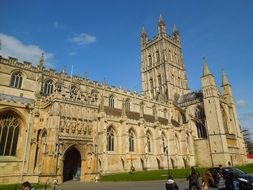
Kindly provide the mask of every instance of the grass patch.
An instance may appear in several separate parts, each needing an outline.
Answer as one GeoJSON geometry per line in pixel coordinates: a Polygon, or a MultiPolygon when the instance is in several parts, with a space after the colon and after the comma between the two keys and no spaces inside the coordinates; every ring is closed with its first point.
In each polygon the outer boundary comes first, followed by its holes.
{"type": "MultiPolygon", "coordinates": [[[[10,184],[6,185],[0,185],[0,190],[21,190],[22,188],[22,184],[10,184]]],[[[32,186],[36,189],[40,188],[44,188],[45,186],[45,184],[32,184],[32,186]]]]}
{"type": "MultiPolygon", "coordinates": [[[[158,180],[163,180],[167,179],[168,174],[168,170],[155,170],[153,171],[145,171],[137,172],[133,174],[126,173],[112,174],[105,175],[101,176],[101,181],[139,181],[158,180]]],[[[171,168],[170,173],[174,178],[179,179],[186,179],[186,176],[189,175],[190,171],[190,168],[185,168],[187,169],[172,169],[171,168]]],[[[250,164],[248,165],[236,167],[247,173],[253,173],[253,164],[250,164]]],[[[205,170],[206,172],[207,168],[195,168],[200,174],[200,176],[202,176],[204,172],[205,170]]]]}
{"type": "MultiPolygon", "coordinates": [[[[156,180],[163,180],[167,179],[168,175],[168,170],[156,170],[152,171],[149,171],[137,172],[133,174],[126,173],[114,174],[101,176],[101,181],[137,181],[156,180]]],[[[190,168],[185,168],[187,169],[176,169],[170,170],[170,174],[175,178],[180,179],[178,178],[185,179],[186,179],[186,177],[190,172],[190,168]]],[[[197,170],[202,174],[205,169],[203,168],[198,168],[197,170]]]]}
{"type": "Polygon", "coordinates": [[[239,166],[237,168],[247,173],[253,173],[253,164],[247,164],[249,165],[239,166]]]}

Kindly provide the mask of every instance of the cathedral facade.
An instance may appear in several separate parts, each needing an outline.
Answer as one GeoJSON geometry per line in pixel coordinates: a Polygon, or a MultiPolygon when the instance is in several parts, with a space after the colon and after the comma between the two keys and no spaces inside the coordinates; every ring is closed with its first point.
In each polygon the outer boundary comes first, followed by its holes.
{"type": "Polygon", "coordinates": [[[9,57],[8,59],[0,56],[0,183],[17,183],[26,180],[33,182],[51,182],[56,178],[61,182],[73,179],[84,181],[94,180],[99,174],[162,169],[169,168],[186,168],[192,166],[208,167],[221,165],[241,165],[247,163],[244,142],[238,119],[231,86],[225,73],[222,73],[222,83],[220,91],[206,63],[203,69],[202,80],[202,89],[197,92],[190,92],[182,52],[180,34],[175,25],[171,35],[167,34],[166,25],[161,15],[158,24],[158,33],[155,38],[149,39],[144,27],[141,33],[141,74],[142,90],[141,94],[89,80],[85,77],[69,76],[64,71],[60,72],[45,68],[43,55],[36,66],[28,62],[21,63],[15,58],[9,57]]]}

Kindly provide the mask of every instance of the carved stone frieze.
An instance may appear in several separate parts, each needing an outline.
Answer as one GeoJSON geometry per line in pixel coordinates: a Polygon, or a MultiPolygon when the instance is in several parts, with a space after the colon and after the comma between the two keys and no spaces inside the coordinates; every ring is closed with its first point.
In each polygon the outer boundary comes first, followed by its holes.
{"type": "Polygon", "coordinates": [[[80,137],[81,136],[86,136],[91,137],[92,135],[92,121],[88,120],[84,120],[72,118],[63,117],[61,118],[60,127],[60,133],[63,135],[68,135],[80,137]]]}

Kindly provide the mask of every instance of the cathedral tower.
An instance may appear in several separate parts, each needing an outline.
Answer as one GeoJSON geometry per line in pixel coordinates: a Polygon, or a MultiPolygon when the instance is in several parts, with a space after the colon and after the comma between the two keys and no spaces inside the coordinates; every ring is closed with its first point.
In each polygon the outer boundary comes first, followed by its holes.
{"type": "Polygon", "coordinates": [[[142,29],[141,38],[141,68],[142,86],[142,90],[143,94],[149,96],[149,97],[166,101],[169,100],[175,100],[181,95],[185,94],[189,92],[187,78],[184,64],[179,31],[177,29],[175,25],[171,36],[167,35],[166,29],[166,25],[161,15],[160,15],[158,23],[158,34],[153,39],[149,40],[146,32],[144,28],[142,29]]]}
{"type": "Polygon", "coordinates": [[[221,108],[220,95],[218,88],[216,84],[214,76],[212,75],[207,65],[207,63],[205,63],[203,71],[203,76],[201,77],[202,83],[202,87],[204,100],[204,108],[206,117],[206,121],[207,131],[208,135],[211,154],[211,161],[213,166],[216,166],[220,164],[225,165],[227,165],[228,161],[230,161],[230,157],[228,153],[228,147],[226,137],[226,129],[225,131],[223,120],[221,108]]]}

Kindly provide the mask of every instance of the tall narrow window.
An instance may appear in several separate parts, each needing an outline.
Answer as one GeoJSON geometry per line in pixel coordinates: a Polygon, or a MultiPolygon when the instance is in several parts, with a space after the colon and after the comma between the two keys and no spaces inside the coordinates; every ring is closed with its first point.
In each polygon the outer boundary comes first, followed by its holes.
{"type": "Polygon", "coordinates": [[[114,131],[112,127],[109,127],[107,130],[107,151],[114,151],[114,131]]]}
{"type": "Polygon", "coordinates": [[[128,98],[125,102],[125,109],[126,111],[130,111],[130,100],[128,98]]]}
{"type": "Polygon", "coordinates": [[[168,147],[166,141],[165,135],[163,133],[162,137],[162,141],[163,153],[166,154],[168,150],[168,147]]]}
{"type": "Polygon", "coordinates": [[[19,116],[12,112],[5,112],[0,115],[0,156],[15,156],[16,154],[16,150],[17,146],[18,138],[21,122],[21,120],[19,116]]]}
{"type": "Polygon", "coordinates": [[[150,89],[152,92],[153,88],[153,79],[151,77],[150,82],[150,89]]]}
{"type": "Polygon", "coordinates": [[[151,137],[150,133],[147,133],[147,150],[150,154],[151,150],[151,137]]]}
{"type": "Polygon", "coordinates": [[[156,54],[157,62],[161,61],[160,60],[160,56],[159,51],[156,51],[156,54]]]}
{"type": "Polygon", "coordinates": [[[162,93],[162,84],[161,75],[158,75],[157,80],[158,78],[158,82],[159,92],[162,93]]]}
{"type": "Polygon", "coordinates": [[[152,56],[150,54],[148,57],[149,63],[150,68],[152,65],[152,56]]]}
{"type": "Polygon", "coordinates": [[[144,103],[142,101],[140,104],[140,116],[143,117],[144,113],[144,103]]]}
{"type": "Polygon", "coordinates": [[[22,76],[21,72],[15,72],[17,73],[13,73],[11,77],[11,81],[10,86],[16,88],[21,88],[22,82],[23,77],[22,76]]]}
{"type": "Polygon", "coordinates": [[[114,96],[112,94],[109,98],[109,107],[114,108],[114,96]]]}
{"type": "Polygon", "coordinates": [[[71,84],[70,93],[70,97],[72,98],[77,95],[78,90],[77,90],[76,86],[72,85],[71,84]]]}
{"type": "Polygon", "coordinates": [[[51,80],[47,80],[45,83],[44,89],[44,93],[45,95],[49,95],[52,94],[53,90],[53,81],[51,80]]]}
{"type": "Polygon", "coordinates": [[[207,132],[205,126],[205,116],[203,108],[202,108],[199,106],[198,106],[195,111],[196,123],[197,131],[199,139],[200,138],[207,138],[207,132]]]}
{"type": "Polygon", "coordinates": [[[129,152],[134,152],[134,134],[133,130],[130,130],[129,133],[129,152]]]}

